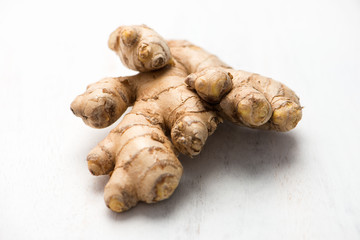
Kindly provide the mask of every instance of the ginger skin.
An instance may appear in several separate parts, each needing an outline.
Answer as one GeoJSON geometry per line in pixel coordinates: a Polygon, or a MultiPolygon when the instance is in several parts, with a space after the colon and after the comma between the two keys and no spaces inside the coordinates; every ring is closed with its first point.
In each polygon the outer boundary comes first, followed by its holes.
{"type": "Polygon", "coordinates": [[[88,86],[86,91],[72,102],[71,109],[76,116],[81,117],[87,125],[97,128],[104,128],[115,122],[125,111],[128,107],[133,106],[132,110],[123,119],[87,156],[88,168],[93,175],[111,174],[110,180],[105,187],[104,196],[106,205],[112,210],[118,212],[126,211],[141,201],[152,203],[166,199],[171,196],[178,185],[183,171],[182,165],[177,158],[178,152],[191,156],[199,154],[206,140],[215,130],[218,124],[225,118],[236,124],[257,128],[280,131],[287,131],[295,127],[301,118],[301,108],[298,97],[289,88],[269,78],[254,74],[232,69],[216,57],[186,41],[166,41],[157,33],[145,25],[120,27],[111,34],[108,42],[109,48],[116,52],[126,67],[139,71],[137,75],[126,77],[106,78],[88,86]]]}

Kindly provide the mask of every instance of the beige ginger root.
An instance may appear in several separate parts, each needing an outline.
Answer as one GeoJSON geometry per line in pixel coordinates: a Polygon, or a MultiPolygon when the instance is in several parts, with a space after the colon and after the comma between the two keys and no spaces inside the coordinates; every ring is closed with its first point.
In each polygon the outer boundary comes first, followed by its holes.
{"type": "Polygon", "coordinates": [[[117,53],[124,65],[133,70],[144,72],[159,69],[168,64],[171,60],[170,50],[164,39],[154,31],[143,24],[142,26],[122,26],[116,29],[110,36],[108,43],[109,48],[117,53]]]}
{"type": "Polygon", "coordinates": [[[110,35],[108,46],[118,54],[122,62],[129,68],[141,72],[136,75],[127,77],[107,78],[88,86],[86,92],[78,96],[71,104],[71,109],[75,115],[81,117],[87,125],[97,128],[104,128],[115,122],[130,105],[134,107],[123,119],[88,155],[87,159],[90,172],[95,175],[111,174],[110,180],[105,187],[104,197],[107,206],[114,211],[121,212],[129,209],[141,201],[151,203],[169,198],[178,185],[183,171],[182,165],[176,157],[178,152],[191,156],[199,154],[206,140],[215,130],[218,124],[225,118],[237,124],[258,128],[281,131],[287,131],[295,127],[301,117],[301,109],[298,97],[289,88],[269,78],[254,74],[232,69],[216,57],[186,41],[166,41],[158,34],[146,26],[121,26],[110,35]]]}

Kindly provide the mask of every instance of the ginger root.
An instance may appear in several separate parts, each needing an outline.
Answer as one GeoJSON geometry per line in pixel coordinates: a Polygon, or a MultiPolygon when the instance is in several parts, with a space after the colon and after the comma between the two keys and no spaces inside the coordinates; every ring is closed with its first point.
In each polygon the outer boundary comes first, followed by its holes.
{"type": "Polygon", "coordinates": [[[301,119],[301,106],[295,93],[284,85],[269,78],[239,70],[234,70],[213,55],[186,41],[166,41],[153,30],[144,25],[140,26],[122,26],[111,33],[108,43],[110,49],[116,52],[126,67],[141,72],[134,76],[106,78],[88,86],[85,92],[77,97],[71,104],[71,109],[76,116],[81,117],[87,125],[97,128],[104,128],[115,122],[125,111],[128,107],[133,106],[132,110],[123,119],[87,156],[88,168],[93,175],[111,174],[110,180],[105,187],[104,196],[106,205],[113,211],[120,212],[130,209],[140,201],[151,203],[166,199],[171,196],[178,185],[183,171],[182,165],[177,158],[178,152],[191,156],[199,154],[207,139],[215,130],[224,117],[233,123],[249,127],[280,131],[287,131],[293,129],[301,119]]]}

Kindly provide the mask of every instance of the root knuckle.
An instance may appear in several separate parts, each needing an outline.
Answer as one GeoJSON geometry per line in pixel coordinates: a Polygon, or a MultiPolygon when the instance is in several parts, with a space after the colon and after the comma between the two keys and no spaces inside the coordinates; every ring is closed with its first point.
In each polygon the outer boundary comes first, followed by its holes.
{"type": "Polygon", "coordinates": [[[274,124],[276,129],[280,131],[288,131],[296,127],[296,126],[301,119],[302,117],[302,112],[301,107],[297,104],[293,102],[286,102],[276,109],[274,111],[271,119],[273,124],[274,124]]]}

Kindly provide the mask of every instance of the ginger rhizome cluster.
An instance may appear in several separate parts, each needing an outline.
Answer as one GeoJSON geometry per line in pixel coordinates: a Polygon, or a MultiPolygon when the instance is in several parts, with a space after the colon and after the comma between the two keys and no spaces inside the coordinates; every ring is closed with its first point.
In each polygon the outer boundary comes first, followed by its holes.
{"type": "Polygon", "coordinates": [[[283,84],[264,76],[239,70],[235,70],[213,55],[187,41],[181,40],[166,41],[158,33],[144,25],[139,26],[121,26],[111,33],[108,43],[109,48],[117,54],[125,66],[140,73],[133,76],[105,78],[88,86],[85,92],[77,97],[71,104],[71,109],[76,116],[81,117],[86,124],[95,128],[103,128],[112,124],[132,105],[131,110],[113,130],[87,156],[88,168],[93,175],[111,175],[104,191],[105,204],[113,211],[120,212],[130,209],[140,201],[152,203],[169,198],[177,187],[183,172],[183,168],[177,157],[178,153],[193,156],[199,154],[207,139],[224,119],[228,120],[238,125],[265,130],[288,131],[294,128],[302,117],[302,108],[295,93],[283,84]]]}

